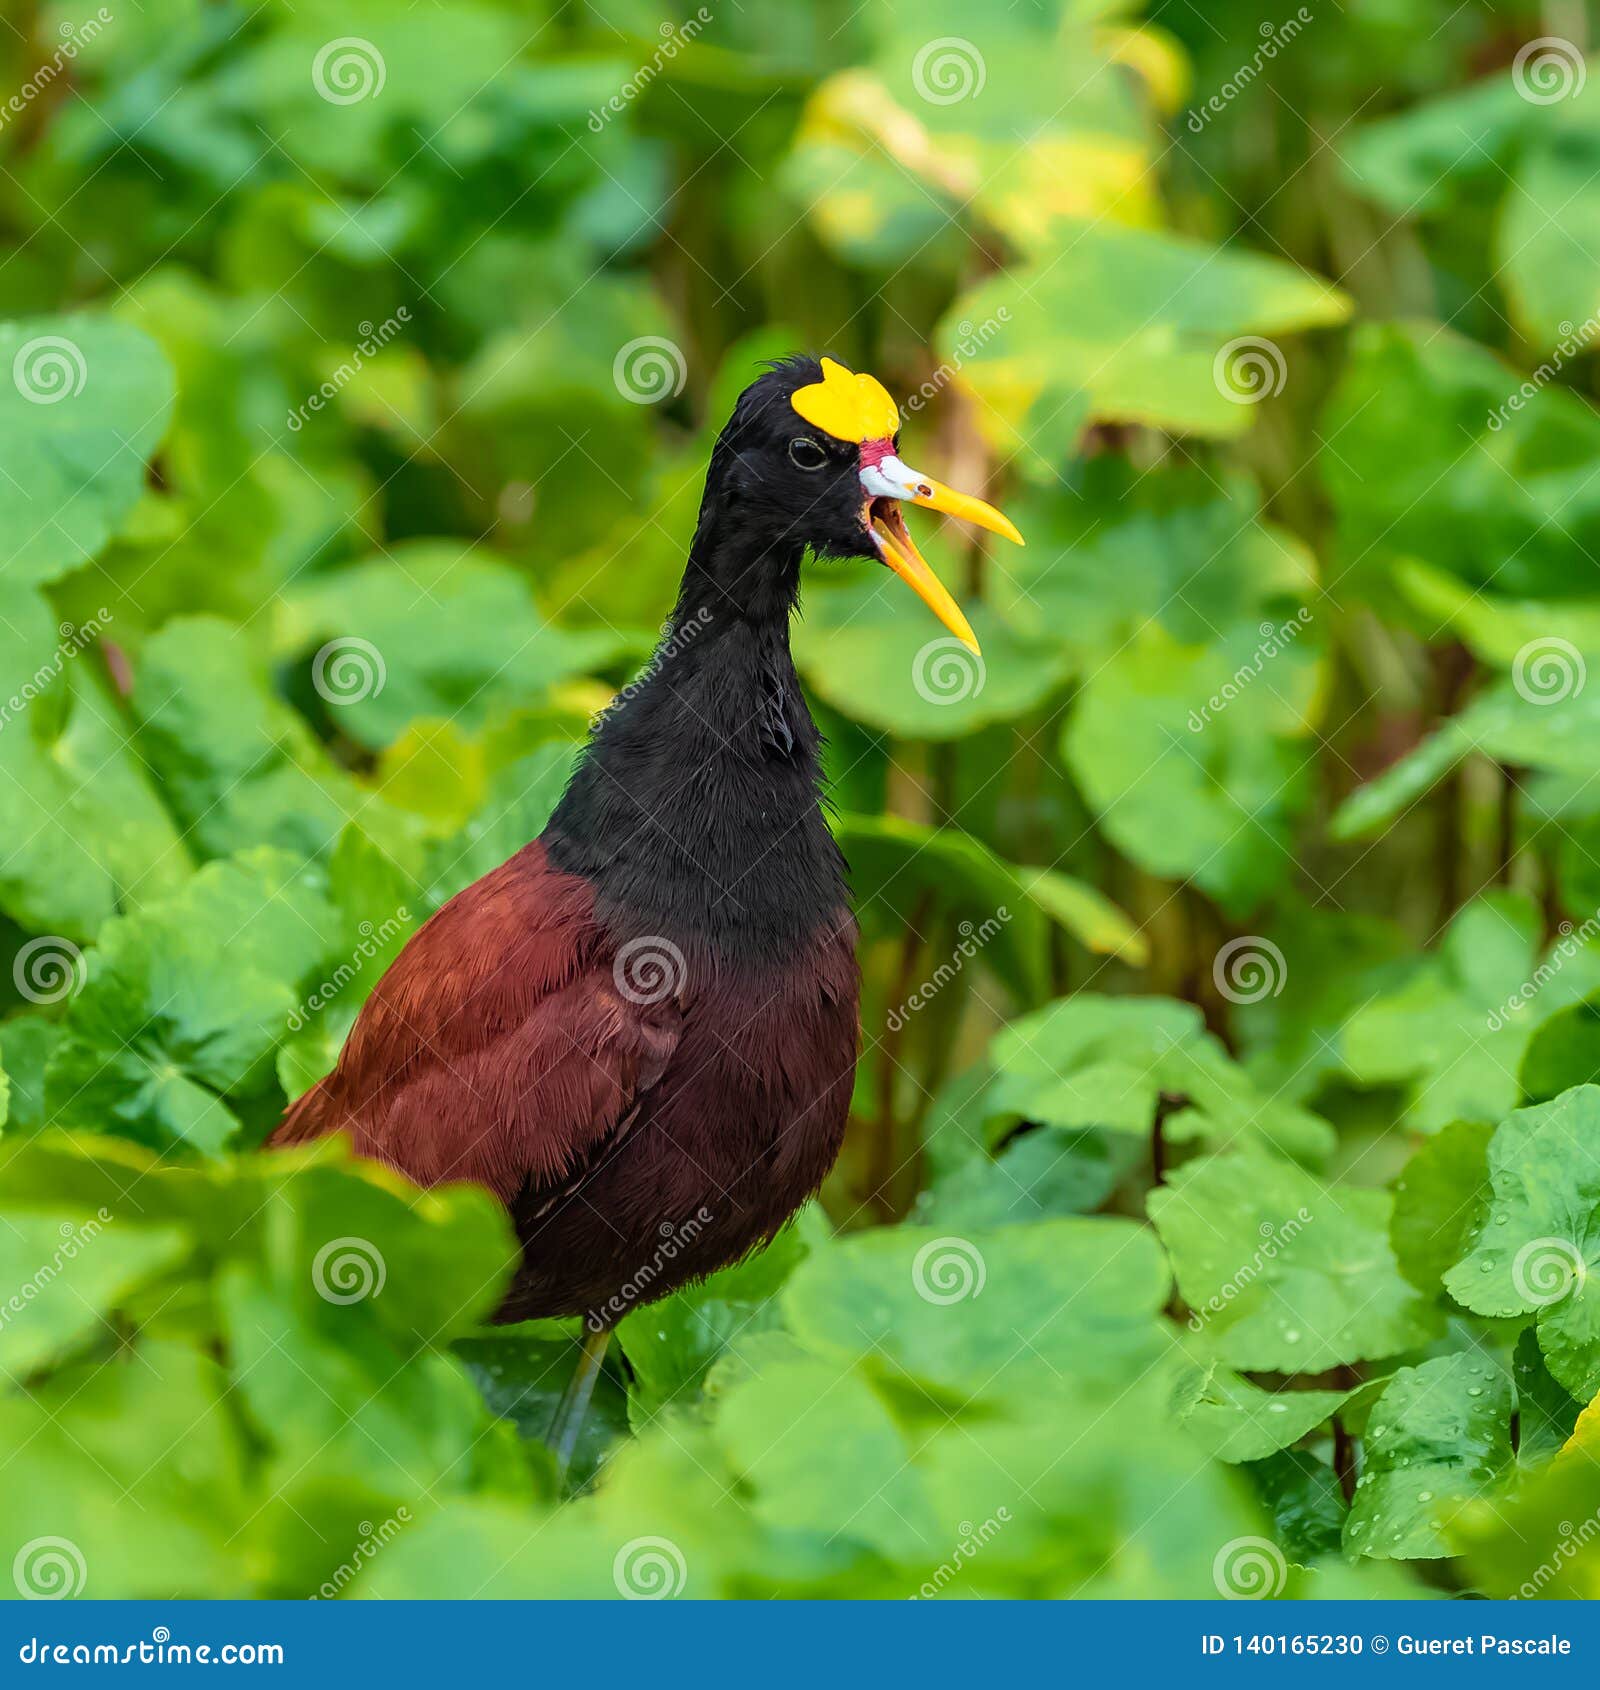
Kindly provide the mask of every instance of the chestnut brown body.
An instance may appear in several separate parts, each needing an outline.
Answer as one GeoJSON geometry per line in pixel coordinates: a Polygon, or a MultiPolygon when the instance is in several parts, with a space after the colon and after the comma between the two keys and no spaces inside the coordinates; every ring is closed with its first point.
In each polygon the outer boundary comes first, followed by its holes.
{"type": "Polygon", "coordinates": [[[596,916],[594,886],[552,866],[538,841],[447,903],[412,939],[365,1005],[335,1070],[291,1108],[272,1142],[284,1145],[342,1130],[361,1154],[388,1163],[423,1185],[470,1179],[490,1189],[509,1207],[525,1251],[501,1318],[581,1313],[603,1323],[741,1256],[772,1236],[819,1185],[836,1158],[846,1122],[857,1051],[855,924],[842,906],[781,969],[727,959],[656,934],[609,930],[596,916]]]}

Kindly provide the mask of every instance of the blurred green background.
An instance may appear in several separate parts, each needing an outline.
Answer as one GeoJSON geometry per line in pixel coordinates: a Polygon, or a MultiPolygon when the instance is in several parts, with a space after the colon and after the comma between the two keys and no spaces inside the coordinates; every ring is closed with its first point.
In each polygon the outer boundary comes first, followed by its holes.
{"type": "Polygon", "coordinates": [[[21,1595],[1200,1595],[1593,1594],[1600,1481],[1581,1409],[1600,1388],[1600,988],[1600,429],[1600,102],[1586,6],[1031,0],[1008,7],[754,0],[700,6],[122,0],[98,9],[13,2],[0,25],[0,1039],[10,1105],[0,1149],[0,1555],[21,1595]],[[763,358],[827,350],[901,397],[907,461],[999,502],[1029,539],[1021,552],[945,528],[925,544],[983,639],[976,666],[876,567],[811,566],[795,635],[863,921],[864,1050],[847,1149],[821,1200],[766,1254],[623,1322],[566,1501],[539,1437],[572,1367],[573,1332],[555,1323],[486,1331],[510,1250],[503,1217],[471,1191],[419,1194],[330,1150],[287,1160],[253,1153],[287,1102],[325,1071],[382,967],[431,909],[540,832],[592,717],[647,659],[674,596],[712,438],[763,358]]]}

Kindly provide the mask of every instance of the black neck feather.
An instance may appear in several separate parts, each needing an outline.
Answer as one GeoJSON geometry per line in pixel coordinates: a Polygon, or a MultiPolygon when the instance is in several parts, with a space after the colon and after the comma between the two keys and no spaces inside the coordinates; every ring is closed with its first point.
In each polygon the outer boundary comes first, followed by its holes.
{"type": "Polygon", "coordinates": [[[681,946],[739,960],[779,964],[847,906],[844,864],[820,810],[819,734],[807,708],[790,653],[789,625],[798,590],[801,547],[773,549],[716,503],[710,484],[673,616],[650,664],[601,719],[544,837],[553,864],[595,884],[601,917],[620,932],[661,934],[681,946]]]}

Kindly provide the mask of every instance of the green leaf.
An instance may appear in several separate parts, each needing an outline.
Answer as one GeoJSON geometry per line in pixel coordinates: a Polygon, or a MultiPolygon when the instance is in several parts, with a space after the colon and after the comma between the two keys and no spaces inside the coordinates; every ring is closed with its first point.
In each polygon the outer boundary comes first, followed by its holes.
{"type": "Polygon", "coordinates": [[[1291,905],[1276,911],[1271,932],[1286,964],[1271,977],[1272,988],[1254,1002],[1234,1004],[1231,1016],[1243,1064],[1260,1090],[1304,1102],[1313,1098],[1326,1079],[1341,1072],[1343,1064],[1327,1030],[1340,1026],[1370,999],[1404,979],[1415,947],[1397,922],[1338,910],[1291,905]]]}
{"type": "Polygon", "coordinates": [[[43,598],[34,592],[5,590],[0,596],[0,670],[16,690],[0,707],[0,831],[6,842],[0,857],[0,908],[33,931],[84,941],[114,912],[161,896],[185,877],[191,866],[187,851],[129,742],[129,727],[119,706],[93,674],[101,664],[91,637],[114,622],[99,614],[81,626],[57,622],[43,598]]]}
{"type": "Polygon", "coordinates": [[[0,523],[7,535],[7,577],[15,584],[45,583],[80,566],[101,552],[131,510],[144,484],[146,460],[154,454],[167,428],[174,397],[173,375],[153,340],[136,329],[102,317],[73,316],[24,318],[0,326],[0,523]]]}
{"type": "Polygon", "coordinates": [[[418,717],[443,717],[474,729],[502,702],[537,699],[553,684],[615,660],[630,643],[606,633],[565,631],[540,614],[523,579],[492,556],[445,542],[416,542],[394,548],[388,555],[348,567],[288,595],[277,636],[278,652],[310,659],[312,686],[341,730],[370,747],[389,745],[418,717]]]}
{"type": "Polygon", "coordinates": [[[1280,650],[1253,624],[1232,629],[1213,645],[1182,646],[1153,624],[1088,678],[1062,736],[1062,754],[1112,843],[1154,874],[1193,880],[1229,908],[1244,909],[1282,882],[1289,868],[1291,825],[1309,798],[1307,743],[1317,715],[1318,656],[1304,639],[1280,650]],[[1277,654],[1263,658],[1267,638],[1277,654]]]}
{"type": "Polygon", "coordinates": [[[1337,1475],[1329,1463],[1303,1451],[1284,1451],[1249,1465],[1247,1472],[1272,1515],[1273,1535],[1291,1561],[1305,1565],[1340,1551],[1346,1507],[1337,1475]]]}
{"type": "Polygon", "coordinates": [[[440,842],[430,853],[428,899],[436,906],[501,864],[542,833],[570,779],[579,749],[570,743],[555,742],[542,745],[496,771],[489,779],[481,804],[459,832],[440,842]]]}
{"type": "Polygon", "coordinates": [[[1381,572],[1398,560],[1418,559],[1455,575],[1470,588],[1488,587],[1512,597],[1581,596],[1590,580],[1589,558],[1600,538],[1600,491],[1589,474],[1600,442],[1600,419],[1576,396],[1548,382],[1524,397],[1520,376],[1487,351],[1436,323],[1362,325],[1352,337],[1352,355],[1324,419],[1324,436],[1338,445],[1324,455],[1322,470],[1338,515],[1339,554],[1364,571],[1381,572]]]}
{"type": "Polygon", "coordinates": [[[1324,1185],[1296,1167],[1251,1152],[1207,1157],[1187,1164],[1149,1197],[1149,1214],[1170,1254],[1180,1290],[1223,1361],[1240,1370],[1314,1373],[1331,1367],[1385,1358],[1426,1343],[1442,1325],[1431,1305],[1400,1274],[1388,1239],[1391,1199],[1383,1192],[1324,1185]]]}
{"type": "Polygon", "coordinates": [[[959,297],[951,315],[995,327],[962,367],[962,379],[976,392],[1003,449],[1025,452],[1025,461],[1051,467],[1063,456],[1055,419],[1064,407],[1085,401],[1093,417],[1210,436],[1234,436],[1248,428],[1256,414],[1214,371],[1226,343],[1340,323],[1350,311],[1348,298],[1324,282],[1273,259],[1104,220],[1080,225],[1036,268],[1013,271],[959,297]]]}
{"type": "Polygon", "coordinates": [[[1175,1406],[1179,1419],[1218,1460],[1235,1463],[1258,1460],[1287,1448],[1324,1424],[1350,1394],[1343,1391],[1266,1391],[1215,1364],[1189,1367],[1178,1381],[1175,1406]]]}
{"type": "Polygon", "coordinates": [[[1457,914],[1436,953],[1419,959],[1405,982],[1375,996],[1346,1022],[1338,1043],[1348,1072],[1363,1085],[1403,1084],[1407,1089],[1407,1120],[1422,1131],[1434,1131],[1454,1120],[1496,1121],[1520,1101],[1516,1075],[1535,1024],[1589,993],[1600,983],[1600,949],[1564,937],[1542,962],[1536,950],[1540,918],[1530,899],[1521,893],[1499,892],[1482,896],[1457,914]]]}
{"type": "MultiPolygon", "coordinates": [[[[1021,638],[980,603],[967,608],[983,654],[978,657],[944,629],[897,578],[880,568],[846,586],[816,585],[807,593],[805,618],[795,626],[796,660],[810,688],[830,705],[871,728],[909,739],[939,741],[962,738],[989,724],[1007,722],[1039,710],[1060,687],[1070,670],[1066,653],[1049,643],[1021,638]]],[[[947,580],[956,578],[952,566],[941,565],[938,545],[925,546],[937,571],[947,580]]]]}
{"type": "Polygon", "coordinates": [[[1583,689],[1584,658],[1560,637],[1537,640],[1527,649],[1527,674],[1520,688],[1515,679],[1493,684],[1402,759],[1350,796],[1334,815],[1334,834],[1343,840],[1363,836],[1388,823],[1473,754],[1506,764],[1573,776],[1580,791],[1594,779],[1600,762],[1594,737],[1600,724],[1600,693],[1583,689]],[[1538,689],[1545,684],[1553,690],[1547,695],[1538,689]]]}
{"type": "MultiPolygon", "coordinates": [[[[537,1331],[537,1323],[521,1323],[458,1340],[454,1350],[466,1366],[491,1413],[514,1425],[520,1437],[543,1452],[578,1361],[577,1344],[569,1338],[537,1331]]],[[[628,1397],[607,1369],[598,1378],[573,1449],[569,1471],[573,1485],[585,1484],[598,1470],[609,1450],[628,1433],[628,1397]]],[[[549,1496],[553,1499],[559,1487],[552,1454],[547,1475],[549,1496]]]]}
{"type": "Polygon", "coordinates": [[[1485,77],[1456,92],[1425,100],[1400,113],[1354,128],[1338,148],[1341,159],[1358,189],[1401,217],[1443,210],[1471,189],[1499,188],[1514,142],[1537,126],[1541,113],[1525,99],[1510,77],[1485,77]]]}
{"type": "Polygon", "coordinates": [[[45,1365],[55,1365],[95,1341],[116,1341],[117,1329],[110,1318],[129,1293],[173,1266],[188,1252],[189,1239],[178,1229],[140,1226],[136,1220],[102,1207],[95,1215],[10,1211],[0,1232],[0,1275],[11,1290],[0,1304],[0,1365],[11,1379],[25,1379],[45,1365]]]}
{"type": "Polygon", "coordinates": [[[1445,1286],[1462,1306],[1495,1319],[1536,1316],[1540,1347],[1555,1379],[1585,1403],[1600,1392],[1600,1259],[1600,1086],[1581,1086],[1548,1103],[1516,1111],[1496,1130],[1487,1151],[1492,1195],[1488,1212],[1473,1233],[1471,1250],[1445,1275],[1445,1286]]]}
{"type": "MultiPolygon", "coordinates": [[[[472,1381],[455,1362],[440,1353],[397,1354],[359,1304],[325,1303],[317,1311],[308,1272],[305,1297],[267,1286],[258,1272],[239,1264],[223,1272],[217,1287],[221,1327],[237,1369],[239,1402],[259,1436],[275,1446],[281,1475],[298,1478],[309,1465],[354,1480],[380,1494],[419,1498],[452,1478],[465,1478],[464,1463],[481,1428],[482,1402],[472,1381]]],[[[323,1240],[343,1253],[326,1260],[359,1262],[364,1284],[370,1282],[382,1252],[365,1239],[323,1240]]]]}
{"type": "Polygon", "coordinates": [[[1481,1223],[1491,1195],[1486,1154],[1494,1129],[1484,1122],[1452,1123],[1418,1148],[1395,1183],[1395,1203],[1389,1232],[1397,1262],[1408,1280],[1424,1292],[1437,1293],[1447,1270],[1457,1262],[1481,1223]]]}
{"type": "Polygon", "coordinates": [[[347,9],[315,0],[278,20],[278,27],[244,54],[236,70],[232,95],[302,167],[337,178],[372,176],[377,187],[388,156],[385,138],[397,122],[409,132],[435,135],[448,146],[449,119],[467,109],[496,77],[514,76],[522,34],[512,18],[491,7],[469,3],[446,9],[430,5],[400,14],[373,0],[354,0],[347,9]],[[341,122],[329,126],[330,97],[341,122]]]}
{"type": "Polygon", "coordinates": [[[233,1104],[275,1091],[271,1057],[320,967],[337,943],[337,917],[321,892],[308,882],[297,859],[264,848],[201,869],[178,893],[144,912],[108,923],[88,961],[87,980],[70,1005],[65,1036],[52,1055],[45,1075],[48,1113],[61,1121],[115,1130],[159,1149],[179,1144],[215,1154],[239,1130],[233,1104]]]}
{"type": "Polygon", "coordinates": [[[941,911],[959,919],[958,933],[947,959],[930,954],[926,966],[935,970],[942,960],[953,969],[978,960],[992,967],[1024,998],[1041,998],[1048,986],[1049,925],[1057,924],[1091,950],[1142,963],[1147,954],[1146,941],[1120,909],[1092,889],[1063,875],[1005,862],[978,839],[957,829],[928,827],[896,816],[869,816],[846,811],[833,817],[833,832],[849,864],[857,914],[868,936],[904,932],[918,910],[941,911]]]}
{"type": "Polygon", "coordinates": [[[1586,1440],[1508,1496],[1499,1496],[1470,1505],[1457,1517],[1452,1536],[1463,1552],[1463,1568],[1488,1596],[1528,1600],[1594,1600],[1600,1593],[1600,1554],[1590,1522],[1600,1515],[1600,1466],[1594,1461],[1592,1443],[1586,1440]]]}
{"type": "Polygon", "coordinates": [[[986,1230],[1064,1215],[1085,1214],[1101,1207],[1142,1148],[1131,1136],[1093,1130],[1077,1131],[1042,1125],[1010,1137],[995,1156],[982,1155],[962,1160],[924,1191],[913,1217],[918,1223],[944,1232],[986,1230]]]}
{"type": "Polygon", "coordinates": [[[992,1140],[1025,1120],[1070,1129],[1098,1127],[1146,1137],[1152,1129],[1160,1093],[1167,1092],[1185,1106],[1166,1123],[1167,1136],[1221,1145],[1254,1144],[1306,1161],[1325,1156],[1334,1141],[1325,1121],[1289,1102],[1260,1091],[1211,1033],[1195,1006],[1159,998],[1119,998],[1081,991],[1016,1021],[993,1039],[988,1056],[999,1077],[983,1106],[985,1129],[992,1140]]]}
{"type": "Polygon", "coordinates": [[[752,1492],[754,1512],[775,1530],[840,1535],[871,1547],[893,1561],[917,1563],[932,1558],[944,1543],[921,1473],[911,1463],[913,1447],[864,1377],[833,1362],[804,1358],[773,1366],[733,1388],[719,1406],[717,1436],[752,1492]],[[826,1486],[816,1483],[821,1471],[829,1475],[826,1486]]]}
{"type": "Polygon", "coordinates": [[[1539,1468],[1552,1459],[1572,1440],[1579,1417],[1579,1405],[1551,1375],[1541,1354],[1536,1331],[1529,1327],[1519,1335],[1512,1360],[1512,1375],[1516,1393],[1518,1462],[1522,1467],[1539,1468]]]}
{"type": "Polygon", "coordinates": [[[1091,885],[1051,869],[1020,869],[1017,873],[1027,893],[1040,908],[1093,953],[1114,956],[1136,966],[1142,966],[1149,960],[1149,942],[1126,914],[1091,885]]]}
{"type": "MultiPolygon", "coordinates": [[[[1227,1468],[1205,1458],[1194,1439],[1174,1433],[1167,1381],[1151,1374],[1118,1394],[1113,1411],[1091,1396],[1073,1395],[999,1417],[955,1422],[926,1451],[930,1490],[944,1520],[963,1520],[962,1536],[978,1536],[987,1521],[1003,1522],[1003,1529],[982,1534],[982,1548],[932,1570],[923,1594],[1132,1599],[1154,1595],[1214,1599],[1234,1553],[1260,1549],[1263,1520],[1244,1488],[1227,1468]]],[[[1292,1573],[1278,1563],[1275,1591],[1293,1594],[1292,1573]]]]}
{"type": "Polygon", "coordinates": [[[1542,136],[1545,144],[1532,147],[1515,172],[1515,188],[1507,194],[1498,232],[1496,263],[1501,266],[1513,315],[1537,349],[1555,348],[1571,358],[1593,333],[1592,318],[1600,299],[1600,243],[1593,234],[1600,201],[1596,178],[1600,171],[1600,116],[1593,97],[1578,89],[1578,106],[1555,114],[1554,134],[1542,136]],[[1560,217],[1540,216],[1540,207],[1560,206],[1560,217]]]}
{"type": "MultiPolygon", "coordinates": [[[[713,1363],[737,1338],[773,1329],[778,1323],[777,1294],[807,1252],[797,1228],[791,1225],[770,1244],[738,1264],[719,1271],[647,1307],[633,1309],[616,1325],[617,1337],[634,1378],[627,1403],[630,1417],[638,1426],[647,1423],[669,1403],[689,1396],[704,1380],[713,1363]]],[[[671,1238],[663,1236],[663,1250],[672,1244],[671,1238]]],[[[648,1296],[648,1281],[637,1288],[648,1296]]]]}
{"type": "Polygon", "coordinates": [[[65,1596],[175,1599],[223,1596],[248,1587],[248,1548],[237,1527],[247,1508],[245,1449],[236,1420],[225,1400],[227,1376],[214,1360],[189,1344],[144,1341],[128,1365],[79,1365],[64,1369],[29,1393],[0,1396],[0,1441],[14,1453],[6,1489],[6,1545],[37,1546],[25,1564],[15,1550],[23,1582],[44,1593],[65,1596]],[[138,1495],[139,1530],[128,1531],[129,1495],[138,1495]]]}
{"type": "Polygon", "coordinates": [[[1072,653],[1077,671],[1091,674],[1154,617],[1174,640],[1186,646],[1210,644],[1224,630],[1265,620],[1286,647],[1308,630],[1317,576],[1315,560],[1300,539],[1260,518],[1260,494],[1244,477],[1171,471],[1160,477],[1141,474],[1123,458],[1107,456],[1083,464],[1072,497],[1030,489],[1009,512],[1027,537],[1026,549],[996,548],[986,563],[988,597],[1021,636],[1055,641],[1072,653]]]}
{"type": "Polygon", "coordinates": [[[1526,42],[1510,74],[1484,78],[1357,131],[1342,149],[1347,167],[1362,192],[1378,199],[1399,216],[1456,220],[1470,208],[1486,211],[1500,198],[1490,261],[1521,330],[1541,350],[1565,342],[1592,313],[1600,287],[1600,255],[1585,236],[1592,222],[1584,195],[1593,182],[1595,153],[1600,140],[1600,113],[1577,47],[1556,36],[1526,42]],[[1540,207],[1559,207],[1557,215],[1540,215],[1540,207]]]}
{"type": "Polygon", "coordinates": [[[265,652],[258,634],[211,617],[175,618],[143,646],[130,705],[140,721],[137,745],[159,777],[187,833],[209,857],[256,845],[274,845],[306,855],[322,854],[349,822],[358,821],[370,831],[395,831],[398,823],[383,803],[332,762],[303,720],[272,692],[265,652]]]}
{"type": "Polygon", "coordinates": [[[1572,1087],[1600,1082],[1600,1000],[1592,997],[1549,1016],[1535,1029],[1524,1052],[1518,1078],[1525,1102],[1546,1102],[1572,1087]]]}
{"type": "Polygon", "coordinates": [[[796,1270],[781,1297],[795,1337],[813,1349],[961,1400],[1011,1397],[1078,1384],[1129,1380],[1159,1354],[1165,1342],[1154,1317],[1167,1295],[1166,1273],[1150,1235],[1121,1219],[1052,1220],[963,1238],[905,1226],[859,1234],[815,1252],[796,1270]]]}
{"type": "Polygon", "coordinates": [[[1508,1428],[1512,1404],[1511,1381],[1495,1363],[1475,1353],[1461,1352],[1398,1370],[1374,1405],[1364,1438],[1365,1465],[1344,1527],[1344,1543],[1350,1553],[1389,1559],[1435,1558],[1448,1553],[1445,1529],[1454,1510],[1496,1487],[1513,1461],[1508,1428]]]}
{"type": "Polygon", "coordinates": [[[297,1097],[332,1069],[355,1018],[382,976],[420,923],[422,895],[411,876],[354,825],[342,833],[327,865],[327,891],[335,914],[325,953],[335,959],[328,977],[317,984],[291,1013],[287,1024],[290,1036],[277,1052],[276,1073],[287,1097],[297,1097]]]}
{"type": "MultiPolygon", "coordinates": [[[[1095,28],[1095,16],[1084,10],[1006,12],[993,17],[981,51],[958,32],[967,21],[959,6],[943,4],[924,10],[925,42],[909,55],[889,30],[874,29],[871,68],[842,72],[825,83],[809,106],[784,182],[806,206],[818,238],[844,261],[894,274],[925,265],[955,271],[968,236],[962,224],[975,219],[986,236],[1027,252],[1052,252],[1076,238],[1077,218],[1106,216],[1140,222],[1157,139],[1140,80],[1161,86],[1182,73],[1177,52],[1151,39],[1148,52],[1122,61],[1114,33],[1095,28]]],[[[963,341],[979,335],[973,324],[955,327],[963,341]]]]}

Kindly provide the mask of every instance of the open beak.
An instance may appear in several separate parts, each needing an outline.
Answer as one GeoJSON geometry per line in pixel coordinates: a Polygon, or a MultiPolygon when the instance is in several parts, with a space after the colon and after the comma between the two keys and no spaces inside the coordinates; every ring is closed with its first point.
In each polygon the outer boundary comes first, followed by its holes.
{"type": "Polygon", "coordinates": [[[956,491],[914,471],[891,454],[861,468],[860,477],[866,499],[863,519],[883,562],[911,587],[947,628],[976,654],[979,646],[966,617],[912,542],[900,511],[901,502],[911,502],[975,524],[1019,544],[1024,544],[1018,530],[1003,514],[984,501],[956,491]]]}

